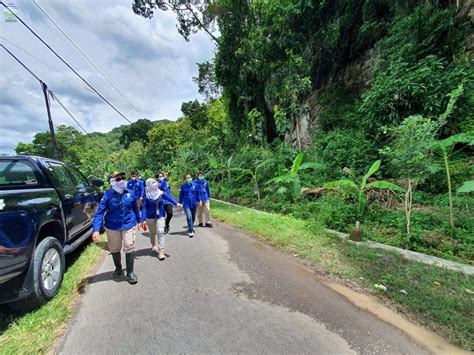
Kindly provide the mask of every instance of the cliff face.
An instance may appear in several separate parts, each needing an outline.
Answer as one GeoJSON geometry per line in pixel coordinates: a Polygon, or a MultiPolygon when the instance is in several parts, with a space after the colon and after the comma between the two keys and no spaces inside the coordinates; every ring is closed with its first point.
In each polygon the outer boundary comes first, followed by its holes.
{"type": "Polygon", "coordinates": [[[302,116],[297,120],[297,124],[293,125],[292,129],[284,139],[293,146],[303,150],[309,147],[312,142],[312,134],[319,129],[319,123],[321,112],[324,107],[320,102],[321,95],[324,91],[333,86],[343,87],[358,95],[362,94],[368,87],[368,83],[373,75],[373,69],[377,59],[377,53],[373,50],[369,50],[358,59],[349,64],[340,70],[320,88],[314,91],[309,95],[304,104],[304,108],[302,116]]]}
{"type": "MultiPolygon", "coordinates": [[[[285,141],[295,147],[303,150],[309,147],[312,142],[312,137],[320,128],[319,124],[321,113],[324,108],[320,101],[321,95],[329,88],[335,86],[345,88],[356,95],[360,95],[369,88],[369,82],[373,75],[373,70],[378,58],[377,52],[374,48],[365,53],[359,58],[338,71],[334,74],[318,89],[313,91],[308,97],[303,105],[302,115],[297,119],[289,133],[285,136],[285,141]]],[[[467,18],[474,25],[474,0],[458,0],[457,5],[458,8],[456,18],[457,21],[464,22],[467,18]]],[[[466,43],[465,47],[470,59],[470,63],[474,66],[474,29],[466,36],[466,43]]],[[[270,110],[273,105],[269,105],[270,110]]]]}

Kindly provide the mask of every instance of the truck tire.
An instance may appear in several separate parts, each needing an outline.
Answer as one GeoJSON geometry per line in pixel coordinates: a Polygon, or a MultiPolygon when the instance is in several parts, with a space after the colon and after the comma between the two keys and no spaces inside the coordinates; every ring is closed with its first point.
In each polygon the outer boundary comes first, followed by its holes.
{"type": "Polygon", "coordinates": [[[46,237],[36,246],[33,258],[32,266],[33,277],[32,294],[26,299],[13,302],[9,305],[14,309],[20,311],[28,311],[38,307],[53,298],[58,292],[61,286],[65,270],[65,258],[62,246],[56,238],[52,237],[46,237]]]}

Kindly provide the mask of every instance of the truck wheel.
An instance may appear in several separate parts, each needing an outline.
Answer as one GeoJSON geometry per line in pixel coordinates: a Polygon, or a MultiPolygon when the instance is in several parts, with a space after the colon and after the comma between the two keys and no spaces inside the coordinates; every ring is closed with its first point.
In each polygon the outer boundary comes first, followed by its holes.
{"type": "Polygon", "coordinates": [[[26,299],[17,301],[10,304],[14,310],[26,311],[36,308],[54,297],[58,292],[61,286],[65,270],[65,259],[63,249],[61,245],[57,239],[53,237],[47,237],[38,244],[35,250],[33,258],[33,292],[31,296],[26,299]]]}

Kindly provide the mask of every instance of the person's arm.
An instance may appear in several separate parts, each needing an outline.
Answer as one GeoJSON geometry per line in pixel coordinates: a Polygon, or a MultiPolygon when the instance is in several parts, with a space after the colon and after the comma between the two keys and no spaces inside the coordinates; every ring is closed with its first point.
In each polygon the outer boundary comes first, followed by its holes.
{"type": "Polygon", "coordinates": [[[136,217],[137,224],[142,222],[142,217],[139,210],[138,205],[137,199],[134,199],[132,202],[132,209],[136,217]]]}
{"type": "Polygon", "coordinates": [[[108,195],[106,192],[100,202],[93,219],[93,232],[99,232],[101,228],[108,201],[108,195]]]}
{"type": "Polygon", "coordinates": [[[141,218],[140,222],[142,222],[146,220],[146,212],[148,201],[148,199],[144,198],[146,199],[143,199],[142,203],[141,218]]]}
{"type": "Polygon", "coordinates": [[[171,194],[169,190],[163,190],[163,196],[162,194],[163,199],[171,203],[176,206],[177,206],[177,202],[171,194]]]}
{"type": "Polygon", "coordinates": [[[184,194],[183,190],[184,189],[180,188],[179,197],[179,203],[182,204],[183,204],[184,194]]]}
{"type": "Polygon", "coordinates": [[[140,196],[142,199],[143,201],[145,198],[145,186],[143,182],[141,180],[140,187],[140,196]]]}

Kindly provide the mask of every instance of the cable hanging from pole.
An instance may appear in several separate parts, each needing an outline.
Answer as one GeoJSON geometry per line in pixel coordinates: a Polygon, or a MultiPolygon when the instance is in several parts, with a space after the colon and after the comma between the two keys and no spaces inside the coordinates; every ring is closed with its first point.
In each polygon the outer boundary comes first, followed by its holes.
{"type": "Polygon", "coordinates": [[[87,61],[119,94],[137,113],[142,114],[138,109],[112,82],[98,67],[81,49],[65,32],[51,17],[35,0],[32,0],[33,2],[44,15],[64,36],[76,49],[87,61]]]}
{"type": "Polygon", "coordinates": [[[70,65],[49,45],[33,30],[15,13],[6,5],[0,0],[0,4],[4,6],[8,10],[39,40],[59,59],[72,71],[88,86],[105,102],[115,111],[123,118],[129,123],[133,123],[113,105],[101,94],[90,84],[70,65]]]}

